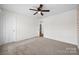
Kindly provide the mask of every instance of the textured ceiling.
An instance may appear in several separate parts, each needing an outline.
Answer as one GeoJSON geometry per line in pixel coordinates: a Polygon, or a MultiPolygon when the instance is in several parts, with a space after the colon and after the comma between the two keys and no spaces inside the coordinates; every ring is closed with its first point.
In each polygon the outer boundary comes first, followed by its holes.
{"type": "Polygon", "coordinates": [[[28,8],[32,8],[36,9],[39,5],[40,4],[0,4],[0,6],[1,8],[9,10],[17,13],[24,14],[27,16],[39,18],[42,18],[50,16],[56,14],[64,12],[72,9],[76,8],[77,5],[75,4],[44,4],[43,10],[44,9],[49,9],[51,11],[49,12],[44,12],[44,16],[39,15],[41,14],[33,15],[34,12],[35,14],[35,11],[28,10],[30,9],[28,8]]]}

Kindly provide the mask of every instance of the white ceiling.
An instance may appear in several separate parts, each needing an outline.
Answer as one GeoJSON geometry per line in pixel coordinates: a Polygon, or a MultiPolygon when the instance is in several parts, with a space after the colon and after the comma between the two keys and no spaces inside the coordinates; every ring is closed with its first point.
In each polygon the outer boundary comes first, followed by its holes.
{"type": "Polygon", "coordinates": [[[35,11],[32,11],[28,9],[31,8],[35,8],[39,6],[39,4],[1,4],[0,6],[1,8],[9,10],[15,12],[22,14],[25,14],[27,16],[34,17],[38,18],[36,17],[41,18],[49,16],[60,13],[70,10],[76,8],[77,5],[75,4],[44,4],[44,8],[42,9],[49,9],[51,11],[49,12],[44,12],[44,16],[39,15],[41,14],[33,15],[34,12],[35,14],[35,11]]]}

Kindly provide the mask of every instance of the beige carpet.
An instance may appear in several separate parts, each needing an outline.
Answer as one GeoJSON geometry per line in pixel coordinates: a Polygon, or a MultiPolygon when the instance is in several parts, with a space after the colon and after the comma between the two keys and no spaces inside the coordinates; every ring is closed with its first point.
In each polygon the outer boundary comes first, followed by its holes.
{"type": "Polygon", "coordinates": [[[70,44],[61,42],[46,38],[38,37],[33,37],[35,38],[28,39],[13,43],[10,43],[0,46],[0,54],[3,55],[73,55],[71,54],[76,55],[78,54],[77,46],[75,45],[70,44]]]}

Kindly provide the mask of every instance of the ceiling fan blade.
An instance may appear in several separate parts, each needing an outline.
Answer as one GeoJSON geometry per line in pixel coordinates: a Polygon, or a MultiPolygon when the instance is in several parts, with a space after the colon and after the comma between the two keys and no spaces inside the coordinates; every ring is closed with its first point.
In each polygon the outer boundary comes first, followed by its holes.
{"type": "Polygon", "coordinates": [[[36,9],[28,9],[30,10],[37,11],[36,9]]]}
{"type": "Polygon", "coordinates": [[[43,16],[44,15],[41,11],[41,15],[43,16]]]}
{"type": "Polygon", "coordinates": [[[40,10],[43,12],[49,12],[51,10],[40,10]]]}
{"type": "Polygon", "coordinates": [[[35,15],[39,12],[37,12],[32,15],[35,15]]]}

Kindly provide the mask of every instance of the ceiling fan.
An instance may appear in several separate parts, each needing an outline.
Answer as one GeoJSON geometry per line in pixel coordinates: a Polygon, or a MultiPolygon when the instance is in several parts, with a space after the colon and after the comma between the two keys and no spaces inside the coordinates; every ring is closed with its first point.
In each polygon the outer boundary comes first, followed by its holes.
{"type": "Polygon", "coordinates": [[[35,14],[39,13],[43,16],[44,15],[43,12],[49,12],[51,10],[43,10],[42,7],[43,9],[43,4],[40,4],[38,8],[36,9],[28,9],[30,10],[37,11],[32,15],[37,15],[35,14]]]}

